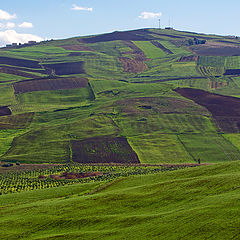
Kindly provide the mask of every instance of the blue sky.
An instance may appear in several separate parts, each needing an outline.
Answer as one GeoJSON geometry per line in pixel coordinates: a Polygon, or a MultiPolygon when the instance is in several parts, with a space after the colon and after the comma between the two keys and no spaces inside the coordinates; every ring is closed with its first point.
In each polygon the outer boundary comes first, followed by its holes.
{"type": "Polygon", "coordinates": [[[0,46],[10,41],[27,41],[35,38],[37,40],[49,38],[56,39],[100,33],[108,32],[116,30],[123,30],[158,26],[158,18],[161,19],[162,26],[167,26],[169,21],[173,27],[180,30],[184,30],[208,33],[213,33],[225,35],[240,35],[240,29],[238,25],[240,18],[239,10],[240,4],[240,0],[203,0],[199,1],[181,0],[90,0],[9,0],[0,2],[0,46]]]}

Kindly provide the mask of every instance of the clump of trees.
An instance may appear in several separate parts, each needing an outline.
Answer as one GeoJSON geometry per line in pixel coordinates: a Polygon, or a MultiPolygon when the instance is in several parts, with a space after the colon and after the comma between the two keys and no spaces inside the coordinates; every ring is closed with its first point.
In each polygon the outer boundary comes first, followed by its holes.
{"type": "Polygon", "coordinates": [[[189,45],[194,45],[205,44],[206,42],[206,40],[200,40],[196,38],[192,39],[189,39],[188,42],[189,45]]]}

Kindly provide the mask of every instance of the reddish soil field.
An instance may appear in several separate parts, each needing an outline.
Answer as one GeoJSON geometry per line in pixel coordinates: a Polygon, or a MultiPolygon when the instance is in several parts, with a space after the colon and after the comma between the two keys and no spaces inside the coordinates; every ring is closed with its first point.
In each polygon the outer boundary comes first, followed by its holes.
{"type": "Polygon", "coordinates": [[[196,103],[205,107],[210,111],[213,117],[216,121],[222,131],[227,132],[237,132],[235,131],[240,132],[240,99],[238,98],[216,94],[204,91],[205,90],[186,88],[178,88],[174,90],[181,95],[196,102],[196,103]]]}
{"type": "Polygon", "coordinates": [[[85,163],[140,163],[137,154],[133,150],[125,137],[112,137],[99,137],[78,141],[75,140],[71,141],[72,151],[72,158],[74,162],[85,163]]]}
{"type": "Polygon", "coordinates": [[[0,72],[3,73],[15,75],[24,77],[29,78],[37,78],[40,76],[38,76],[28,73],[18,70],[6,67],[0,67],[0,72]]]}
{"type": "Polygon", "coordinates": [[[84,62],[82,61],[78,61],[80,62],[68,62],[64,63],[48,64],[43,65],[46,70],[51,70],[52,74],[61,75],[78,74],[84,74],[85,72],[83,66],[84,66],[84,62]]]}
{"type": "Polygon", "coordinates": [[[137,61],[139,60],[132,59],[125,57],[119,57],[119,59],[121,62],[123,67],[123,71],[125,72],[136,73],[140,73],[146,70],[147,68],[146,64],[142,61],[137,61]]]}
{"type": "Polygon", "coordinates": [[[162,44],[157,41],[151,41],[152,44],[157,47],[164,51],[165,53],[169,54],[173,54],[173,52],[168,49],[162,45],[162,44]]]}
{"type": "Polygon", "coordinates": [[[15,66],[31,68],[40,68],[40,66],[38,62],[36,61],[20,59],[4,57],[0,57],[0,64],[12,65],[15,66]]]}
{"type": "Polygon", "coordinates": [[[109,41],[122,40],[143,41],[150,40],[141,34],[147,35],[145,30],[136,30],[134,31],[118,32],[118,31],[101,35],[81,39],[82,42],[89,43],[105,42],[109,41]]]}
{"type": "Polygon", "coordinates": [[[28,126],[29,126],[33,119],[34,113],[26,113],[22,114],[18,114],[16,115],[4,116],[0,117],[0,129],[22,129],[27,127],[28,126]]]}
{"type": "Polygon", "coordinates": [[[197,61],[198,60],[198,56],[190,55],[192,56],[184,56],[180,57],[179,62],[188,62],[197,61]]]}
{"type": "Polygon", "coordinates": [[[66,50],[79,51],[94,51],[92,48],[85,46],[81,44],[77,44],[79,45],[68,45],[60,46],[66,50]]]}
{"type": "MultiPolygon", "coordinates": [[[[103,175],[103,173],[101,172],[97,172],[81,173],[67,172],[62,173],[64,174],[58,175],[50,175],[49,177],[56,180],[65,179],[76,179],[92,177],[103,175]]],[[[41,175],[37,178],[42,179],[46,179],[48,176],[41,175]]]]}
{"type": "Polygon", "coordinates": [[[12,114],[10,109],[6,106],[0,106],[0,116],[4,116],[11,115],[12,114]]]}
{"type": "Polygon", "coordinates": [[[37,91],[59,90],[68,89],[81,88],[88,87],[88,79],[86,78],[65,78],[47,79],[43,78],[45,79],[35,80],[27,80],[19,82],[13,84],[15,92],[15,94],[30,92],[37,91]]]}

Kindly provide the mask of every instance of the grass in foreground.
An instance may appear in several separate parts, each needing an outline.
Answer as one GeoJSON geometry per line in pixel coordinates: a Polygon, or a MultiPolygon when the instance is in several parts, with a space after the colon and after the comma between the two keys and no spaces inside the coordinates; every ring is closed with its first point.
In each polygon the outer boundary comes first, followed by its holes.
{"type": "Polygon", "coordinates": [[[51,189],[47,189],[0,196],[1,207],[0,234],[1,239],[120,239],[222,239],[237,239],[239,235],[239,201],[240,193],[239,188],[240,166],[239,162],[234,162],[181,170],[150,175],[129,176],[104,187],[96,183],[79,184],[51,189]]]}

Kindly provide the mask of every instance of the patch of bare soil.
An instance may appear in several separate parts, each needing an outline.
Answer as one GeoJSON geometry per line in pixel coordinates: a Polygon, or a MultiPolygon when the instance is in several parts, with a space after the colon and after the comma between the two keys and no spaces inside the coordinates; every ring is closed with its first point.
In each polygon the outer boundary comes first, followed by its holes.
{"type": "Polygon", "coordinates": [[[0,129],[22,129],[27,127],[28,126],[29,126],[33,119],[34,113],[22,113],[24,114],[20,114],[5,116],[1,116],[0,119],[0,129]]]}
{"type": "Polygon", "coordinates": [[[136,41],[146,41],[150,39],[146,37],[146,31],[144,30],[135,30],[133,31],[125,31],[123,32],[117,31],[110,33],[105,34],[91,37],[80,39],[81,42],[90,43],[104,42],[111,41],[119,40],[136,41]]]}
{"type": "Polygon", "coordinates": [[[40,66],[38,62],[37,61],[21,59],[5,57],[0,57],[0,64],[12,65],[15,66],[31,68],[40,68],[40,66]]]}
{"type": "Polygon", "coordinates": [[[205,44],[195,45],[188,48],[199,56],[240,56],[240,46],[232,44],[223,43],[215,42],[208,42],[205,44]]]}
{"type": "Polygon", "coordinates": [[[46,70],[50,71],[52,75],[56,74],[57,75],[62,75],[79,74],[83,74],[85,73],[84,68],[84,62],[82,61],[78,61],[80,62],[69,62],[63,63],[49,64],[45,64],[43,65],[46,70]]]}
{"type": "Polygon", "coordinates": [[[79,141],[75,140],[71,141],[72,151],[72,161],[80,163],[140,163],[137,154],[133,150],[125,137],[118,137],[106,136],[104,137],[98,137],[79,141]]]}
{"type": "Polygon", "coordinates": [[[173,54],[173,52],[165,47],[160,43],[157,41],[151,41],[152,44],[157,47],[164,51],[165,53],[169,54],[173,54]]]}
{"type": "Polygon", "coordinates": [[[119,57],[119,59],[121,62],[123,67],[123,71],[125,72],[136,73],[140,73],[146,70],[147,70],[147,66],[143,61],[139,61],[135,59],[131,59],[126,57],[119,57]]]}
{"type": "Polygon", "coordinates": [[[177,61],[182,62],[190,62],[194,61],[194,62],[198,60],[198,56],[190,55],[192,56],[185,56],[179,57],[181,58],[177,61]]]}
{"type": "Polygon", "coordinates": [[[6,106],[0,106],[0,116],[4,116],[11,115],[12,114],[10,109],[6,106]]]}
{"type": "Polygon", "coordinates": [[[48,79],[42,78],[44,79],[34,80],[27,80],[15,83],[13,85],[15,92],[15,94],[30,92],[37,91],[59,90],[69,89],[80,88],[88,87],[88,79],[86,78],[62,78],[48,79]]]}
{"type": "Polygon", "coordinates": [[[19,70],[13,69],[6,67],[0,67],[0,72],[3,73],[15,75],[24,77],[29,78],[38,78],[39,76],[24,72],[19,70]]]}
{"type": "Polygon", "coordinates": [[[211,93],[203,90],[198,89],[184,88],[178,88],[174,90],[184,97],[192,100],[198,104],[203,106],[207,108],[211,113],[216,122],[221,130],[225,132],[240,132],[240,99],[238,98],[211,93]]]}

